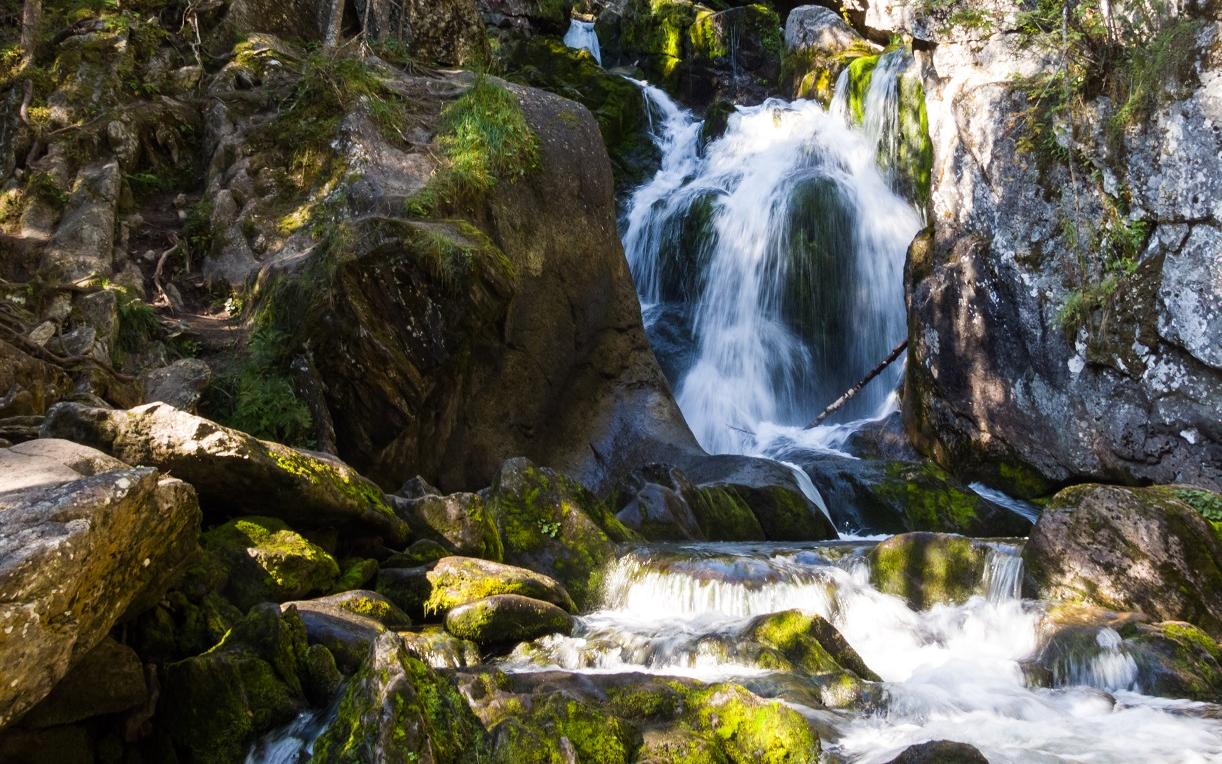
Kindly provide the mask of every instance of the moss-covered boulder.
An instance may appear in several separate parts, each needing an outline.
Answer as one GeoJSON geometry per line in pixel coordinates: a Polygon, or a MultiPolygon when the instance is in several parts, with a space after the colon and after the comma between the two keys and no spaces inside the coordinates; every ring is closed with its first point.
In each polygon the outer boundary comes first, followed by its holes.
{"type": "Polygon", "coordinates": [[[504,541],[506,562],[546,574],[563,584],[580,608],[591,604],[597,593],[603,566],[613,553],[613,543],[637,538],[635,534],[623,526],[604,503],[575,481],[550,469],[537,467],[528,460],[519,458],[506,461],[488,495],[488,506],[504,541]]]}
{"type": "Polygon", "coordinates": [[[483,646],[509,645],[554,633],[568,634],[572,631],[573,619],[564,610],[550,603],[514,594],[497,594],[451,608],[444,619],[447,631],[456,637],[472,641],[483,646]]]}
{"type": "Polygon", "coordinates": [[[165,666],[157,710],[158,728],[181,761],[240,761],[257,735],[289,721],[311,701],[322,704],[327,698],[307,695],[309,689],[328,685],[324,678],[313,675],[321,663],[309,659],[305,628],[295,611],[282,612],[273,604],[256,607],[209,652],[165,666]]]}
{"type": "Polygon", "coordinates": [[[161,403],[151,403],[126,411],[94,408],[74,403],[60,403],[51,409],[43,426],[45,436],[61,437],[98,448],[129,464],[151,465],[175,474],[195,487],[206,515],[233,515],[248,507],[303,527],[338,527],[354,534],[380,535],[395,543],[407,540],[407,524],[396,515],[377,486],[340,461],[257,438],[161,403]]]}
{"type": "Polygon", "coordinates": [[[977,592],[984,572],[986,549],[959,535],[920,532],[897,535],[878,544],[869,554],[871,584],[881,591],[904,598],[913,609],[924,609],[936,604],[964,602],[977,592]]]}
{"type": "Polygon", "coordinates": [[[463,698],[447,679],[410,654],[395,634],[384,634],[373,643],[364,666],[350,681],[338,708],[336,718],[315,744],[311,761],[319,763],[431,761],[437,764],[462,764],[486,760],[488,749],[487,733],[463,698]]]}
{"type": "Polygon", "coordinates": [[[609,713],[596,705],[567,697],[560,693],[553,693],[533,705],[526,725],[520,726],[510,719],[496,727],[497,762],[537,761],[546,762],[564,760],[565,748],[574,752],[578,762],[605,762],[609,764],[627,764],[635,760],[635,754],[640,744],[640,735],[635,726],[609,713]],[[546,758],[537,758],[543,751],[546,758]]]}
{"type": "Polygon", "coordinates": [[[457,669],[481,664],[481,654],[478,645],[468,640],[460,639],[448,633],[442,626],[430,625],[411,631],[400,631],[399,635],[408,651],[417,658],[434,668],[457,669]]]}
{"type": "Polygon", "coordinates": [[[988,764],[988,759],[975,747],[966,743],[946,740],[939,740],[912,745],[905,749],[887,764],[988,764]]]}
{"type": "Polygon", "coordinates": [[[621,190],[632,187],[648,179],[657,166],[659,159],[657,150],[648,134],[650,123],[646,103],[639,88],[624,78],[606,71],[587,54],[567,48],[557,40],[543,37],[533,37],[513,47],[509,56],[507,79],[547,90],[578,101],[594,115],[611,159],[617,188],[621,190]]]}
{"type": "Polygon", "coordinates": [[[372,591],[350,591],[342,594],[282,604],[281,610],[295,609],[305,626],[309,643],[325,646],[333,656],[338,666],[348,673],[355,671],[364,660],[373,641],[384,632],[411,627],[411,619],[386,598],[372,591]]]}
{"type": "Polygon", "coordinates": [[[1135,624],[1125,642],[1131,647],[1140,671],[1140,687],[1144,693],[1172,698],[1187,698],[1214,703],[1222,701],[1222,649],[1217,640],[1202,630],[1188,623],[1168,621],[1156,624],[1135,624]]]}
{"type": "Polygon", "coordinates": [[[793,469],[774,460],[732,455],[716,455],[687,465],[686,472],[708,500],[703,507],[692,507],[708,538],[719,540],[752,540],[752,535],[729,537],[723,535],[728,531],[750,534],[752,524],[746,521],[742,511],[744,505],[754,517],[765,539],[781,541],[834,539],[838,535],[830,520],[816,503],[806,496],[793,469]]]}
{"type": "Polygon", "coordinates": [[[1023,553],[1025,574],[1024,593],[1030,596],[1087,603],[1116,610],[1139,610],[1156,619],[1181,620],[1198,625],[1216,638],[1222,633],[1222,544],[1213,528],[1192,503],[1191,488],[1171,486],[1141,488],[1088,484],[1067,488],[1054,496],[1036,524],[1023,553]]]}
{"type": "Polygon", "coordinates": [[[851,671],[863,679],[877,681],[878,677],[864,662],[833,625],[821,616],[795,609],[757,617],[748,624],[742,633],[743,637],[778,651],[789,661],[808,674],[836,673],[844,670],[851,671]]]}
{"type": "Polygon", "coordinates": [[[826,500],[839,526],[877,533],[899,533],[917,531],[956,533],[976,537],[998,537],[1023,536],[1030,532],[1033,523],[1027,518],[984,498],[931,462],[916,462],[876,459],[859,459],[830,455],[820,455],[803,460],[802,466],[826,500]]]}
{"type": "Polygon", "coordinates": [[[233,520],[206,532],[203,537],[204,549],[228,568],[225,592],[234,603],[245,609],[257,603],[267,601],[281,602],[328,591],[340,573],[338,565],[332,556],[278,519],[269,517],[251,516],[233,520]]]}
{"type": "Polygon", "coordinates": [[[404,612],[414,619],[421,619],[425,617],[425,604],[431,595],[432,586],[427,577],[431,564],[408,568],[383,568],[379,570],[376,582],[376,591],[385,597],[404,612]]]}
{"type": "Polygon", "coordinates": [[[696,495],[690,505],[704,537],[712,541],[745,541],[762,540],[766,538],[762,527],[746,501],[730,488],[719,486],[698,487],[696,495]]]}
{"type": "Polygon", "coordinates": [[[735,764],[796,764],[817,760],[821,749],[819,738],[802,714],[775,701],[764,701],[738,685],[720,684],[690,693],[685,700],[693,723],[706,730],[720,743],[727,758],[735,764]]]}
{"type": "Polygon", "coordinates": [[[678,468],[665,465],[647,465],[624,478],[612,499],[612,505],[621,507],[615,516],[626,526],[651,541],[704,540],[705,536],[691,507],[699,498],[699,491],[678,468]]]}
{"type": "Polygon", "coordinates": [[[432,589],[424,607],[427,613],[443,615],[453,608],[486,597],[499,594],[516,594],[547,602],[570,612],[577,611],[574,602],[563,586],[551,578],[522,568],[469,557],[447,557],[437,562],[426,575],[432,589]]]}
{"type": "Polygon", "coordinates": [[[405,519],[414,536],[439,542],[457,554],[499,561],[503,555],[502,543],[496,526],[488,512],[482,497],[472,493],[457,493],[446,495],[433,492],[408,499],[390,497],[399,515],[405,519]]]}

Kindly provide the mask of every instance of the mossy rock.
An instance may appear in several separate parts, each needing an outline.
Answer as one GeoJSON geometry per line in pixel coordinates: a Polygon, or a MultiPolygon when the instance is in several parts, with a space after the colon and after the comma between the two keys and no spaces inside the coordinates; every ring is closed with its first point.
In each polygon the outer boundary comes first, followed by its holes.
{"type": "Polygon", "coordinates": [[[887,764],[988,764],[988,760],[976,747],[961,742],[944,740],[926,742],[910,746],[887,764]]]}
{"type": "Polygon", "coordinates": [[[582,764],[626,764],[633,761],[641,740],[640,733],[634,725],[608,713],[597,705],[568,697],[561,693],[552,693],[535,701],[527,714],[519,720],[512,719],[498,723],[498,761],[517,762],[510,754],[525,755],[524,761],[550,762],[572,760],[563,757],[563,740],[568,740],[568,745],[582,764]],[[540,745],[539,754],[528,754],[530,742],[540,745]]]}
{"type": "Polygon", "coordinates": [[[362,588],[375,578],[378,570],[378,562],[373,559],[365,558],[347,561],[343,568],[343,572],[332,586],[332,593],[340,593],[362,588]]]}
{"type": "Polygon", "coordinates": [[[395,553],[382,562],[382,567],[391,568],[408,568],[431,565],[437,561],[452,555],[452,551],[438,542],[431,539],[420,539],[412,544],[404,551],[395,553]]]}
{"type": "Polygon", "coordinates": [[[445,625],[448,632],[458,638],[472,641],[483,646],[509,645],[554,633],[569,634],[573,626],[573,618],[562,609],[550,603],[514,594],[497,594],[455,607],[446,614],[445,625]]]}
{"type": "Polygon", "coordinates": [[[1132,647],[1141,673],[1140,682],[1142,691],[1148,694],[1173,698],[1186,698],[1213,703],[1222,702],[1222,648],[1216,640],[1199,628],[1185,622],[1165,622],[1152,625],[1138,624],[1131,630],[1135,633],[1125,642],[1132,647]]]}
{"type": "Polygon", "coordinates": [[[481,655],[479,647],[474,642],[457,638],[445,631],[443,626],[426,626],[416,630],[399,632],[399,636],[410,653],[433,668],[457,669],[469,667],[481,663],[481,655]]]}
{"type": "Polygon", "coordinates": [[[986,551],[967,538],[957,535],[920,532],[898,535],[879,543],[869,554],[871,583],[882,592],[904,598],[913,609],[921,610],[936,604],[962,603],[976,593],[984,571],[986,551]]]}
{"type": "Polygon", "coordinates": [[[827,620],[818,615],[794,609],[757,617],[751,621],[741,636],[778,651],[794,665],[808,674],[838,673],[847,670],[864,679],[878,681],[878,676],[869,669],[857,653],[827,620]]]}
{"type": "Polygon", "coordinates": [[[216,592],[208,592],[198,601],[192,600],[179,590],[167,594],[160,604],[140,616],[132,627],[133,645],[146,660],[171,662],[204,652],[221,640],[224,636],[243,615],[242,611],[216,592]]]}
{"type": "Polygon", "coordinates": [[[637,535],[625,527],[603,503],[577,482],[550,469],[537,467],[528,460],[518,458],[504,463],[488,496],[488,507],[497,524],[504,542],[506,562],[546,574],[563,584],[579,608],[591,605],[598,594],[603,567],[613,554],[613,543],[639,539],[637,535]]]}
{"type": "Polygon", "coordinates": [[[471,493],[457,493],[448,495],[428,494],[409,500],[396,501],[399,514],[407,521],[414,535],[441,543],[457,554],[499,561],[503,556],[502,540],[481,496],[471,493]]]}
{"type": "Polygon", "coordinates": [[[350,681],[338,707],[336,718],[316,742],[310,761],[319,764],[352,763],[375,761],[419,761],[424,752],[435,764],[467,764],[487,761],[489,753],[487,733],[466,702],[449,680],[409,654],[398,636],[387,633],[375,640],[364,666],[350,681]]]}
{"type": "Polygon", "coordinates": [[[263,601],[283,602],[330,590],[339,574],[338,565],[332,556],[278,519],[268,517],[251,516],[232,520],[205,533],[202,540],[205,547],[229,568],[226,592],[236,605],[246,608],[263,601]]]}
{"type": "Polygon", "coordinates": [[[689,504],[705,537],[712,541],[757,541],[765,539],[764,531],[755,515],[744,499],[736,492],[727,487],[717,486],[698,487],[695,499],[689,504]]]}
{"type": "Polygon", "coordinates": [[[543,37],[533,37],[515,46],[510,52],[507,79],[549,91],[577,101],[590,110],[597,122],[612,162],[617,189],[631,188],[648,179],[657,167],[660,157],[648,134],[650,122],[645,100],[639,88],[622,77],[607,72],[587,54],[569,49],[557,40],[543,37]]]}
{"type": "Polygon", "coordinates": [[[269,604],[254,608],[220,643],[204,654],[166,665],[163,677],[157,715],[158,727],[181,758],[193,761],[241,761],[255,737],[290,720],[307,705],[306,687],[312,685],[305,628],[295,611],[282,614],[276,606],[269,604]]]}
{"type": "Polygon", "coordinates": [[[425,604],[431,593],[431,584],[426,577],[431,567],[427,565],[411,568],[381,568],[377,578],[376,591],[387,598],[404,612],[414,619],[423,619],[425,615],[425,604]]]}
{"type": "Polygon", "coordinates": [[[424,608],[428,614],[444,614],[455,607],[496,594],[516,594],[548,602],[570,612],[577,611],[574,602],[563,586],[551,578],[522,568],[469,557],[447,557],[437,562],[426,575],[432,589],[424,608]]]}
{"type": "Polygon", "coordinates": [[[695,725],[708,731],[721,744],[728,759],[736,764],[807,764],[818,759],[820,752],[820,740],[805,718],[796,711],[778,702],[763,700],[738,685],[718,684],[690,693],[686,699],[690,717],[695,725]]]}

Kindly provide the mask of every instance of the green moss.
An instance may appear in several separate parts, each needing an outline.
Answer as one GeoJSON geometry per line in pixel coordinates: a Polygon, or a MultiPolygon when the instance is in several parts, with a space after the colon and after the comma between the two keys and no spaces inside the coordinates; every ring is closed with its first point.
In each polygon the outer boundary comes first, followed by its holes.
{"type": "Polygon", "coordinates": [[[349,563],[340,577],[334,584],[332,591],[338,593],[362,588],[376,576],[378,569],[378,561],[371,559],[357,559],[349,563]]]}
{"type": "Polygon", "coordinates": [[[691,507],[701,529],[706,538],[713,541],[763,540],[765,535],[759,521],[746,502],[738,493],[728,488],[719,486],[710,486],[698,488],[698,497],[691,507]]]}
{"type": "Polygon", "coordinates": [[[279,601],[299,598],[308,594],[329,590],[339,572],[337,563],[326,551],[306,539],[276,518],[252,516],[230,521],[205,533],[203,539],[204,546],[229,566],[227,590],[239,605],[246,606],[268,599],[279,601]]]}
{"type": "Polygon", "coordinates": [[[801,714],[777,702],[762,701],[738,686],[721,684],[692,692],[688,699],[694,720],[702,727],[708,730],[721,742],[728,757],[736,764],[806,764],[817,759],[820,752],[819,739],[801,714]]]}
{"type": "Polygon", "coordinates": [[[567,609],[573,609],[573,604],[564,593],[558,592],[556,583],[528,570],[505,567],[498,568],[492,564],[473,559],[460,561],[451,559],[426,575],[432,587],[430,595],[425,604],[425,612],[431,614],[444,613],[455,607],[498,594],[516,594],[548,602],[567,609]]]}
{"type": "Polygon", "coordinates": [[[879,495],[904,507],[909,527],[915,530],[946,532],[964,532],[976,526],[978,518],[979,496],[972,492],[960,489],[951,484],[949,475],[932,463],[923,463],[915,467],[907,463],[895,462],[887,465],[887,478],[875,488],[879,495]]]}
{"type": "Polygon", "coordinates": [[[872,584],[881,591],[905,598],[913,608],[922,609],[938,603],[955,603],[965,601],[974,594],[983,573],[984,552],[965,537],[948,534],[910,533],[893,537],[879,544],[870,554],[872,584]]]}
{"type": "Polygon", "coordinates": [[[901,182],[901,190],[923,208],[928,204],[931,190],[931,178],[933,159],[933,146],[930,138],[924,88],[919,75],[914,72],[906,72],[899,78],[898,87],[899,106],[898,121],[899,137],[895,170],[901,182]]]}
{"type": "Polygon", "coordinates": [[[567,738],[575,749],[580,762],[598,762],[602,764],[626,764],[633,760],[633,756],[640,743],[640,733],[634,726],[593,706],[567,698],[560,694],[552,694],[543,703],[537,704],[530,718],[531,723],[541,726],[554,736],[567,738]]]}
{"type": "Polygon", "coordinates": [[[847,100],[850,116],[854,124],[861,125],[864,121],[864,111],[866,96],[869,90],[874,70],[880,59],[879,54],[855,58],[849,65],[847,100]]]}
{"type": "Polygon", "coordinates": [[[662,720],[671,718],[682,709],[684,692],[667,685],[651,685],[642,687],[632,686],[612,689],[608,693],[609,708],[615,716],[633,720],[662,720]]]}

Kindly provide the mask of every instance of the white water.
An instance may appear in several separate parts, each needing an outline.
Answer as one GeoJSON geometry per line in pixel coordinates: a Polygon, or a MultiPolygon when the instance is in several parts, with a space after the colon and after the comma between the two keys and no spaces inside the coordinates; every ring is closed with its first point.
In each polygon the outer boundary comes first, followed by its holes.
{"type": "Polygon", "coordinates": [[[520,648],[501,665],[508,671],[528,671],[560,668],[584,672],[642,671],[707,680],[739,679],[766,689],[769,673],[751,663],[752,646],[738,636],[750,617],[792,608],[815,612],[830,620],[883,681],[882,708],[870,714],[804,708],[798,699],[780,696],[832,728],[824,734],[824,748],[839,760],[886,763],[908,745],[934,739],[958,740],[977,746],[991,762],[1205,762],[1222,760],[1222,724],[1215,718],[1222,709],[1206,704],[1147,697],[1124,689],[1135,686],[1116,634],[1100,636],[1099,652],[1059,679],[1057,689],[1028,688],[1020,662],[1033,656],[1039,646],[1040,607],[1016,598],[1021,563],[1014,546],[994,544],[978,595],[964,604],[913,612],[901,599],[880,593],[870,585],[864,546],[826,543],[802,545],[704,544],[636,550],[621,557],[609,570],[602,608],[579,619],[573,637],[549,637],[520,648]]]}
{"type": "Polygon", "coordinates": [[[583,49],[589,51],[596,61],[601,65],[601,53],[594,23],[572,18],[570,26],[563,39],[563,43],[568,47],[574,49],[583,49]]]}
{"type": "MultiPolygon", "coordinates": [[[[700,150],[699,122],[655,88],[643,87],[655,115],[655,140],[662,154],[661,170],[629,198],[623,220],[624,246],[648,319],[652,305],[668,301],[683,304],[695,343],[694,359],[677,386],[677,400],[700,443],[712,453],[766,454],[770,444],[759,436],[762,431],[792,434],[879,361],[906,333],[901,273],[906,248],[921,225],[918,213],[891,190],[877,164],[878,142],[814,102],[770,100],[757,107],[740,107],[730,118],[724,136],[700,150]],[[702,214],[707,217],[707,229],[689,230],[702,214]]],[[[848,417],[875,416],[884,411],[901,373],[898,363],[845,408],[848,417]]],[[[878,88],[887,79],[876,75],[878,88]]]]}

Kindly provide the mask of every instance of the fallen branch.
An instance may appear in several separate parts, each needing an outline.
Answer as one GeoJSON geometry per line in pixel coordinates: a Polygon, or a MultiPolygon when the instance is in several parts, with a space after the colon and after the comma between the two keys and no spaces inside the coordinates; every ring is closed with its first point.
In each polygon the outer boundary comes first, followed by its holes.
{"type": "Polygon", "coordinates": [[[864,377],[826,408],[808,425],[803,429],[810,429],[820,424],[823,420],[840,409],[866,385],[880,374],[901,355],[908,345],[909,340],[905,339],[893,349],[887,357],[864,377]]]}

